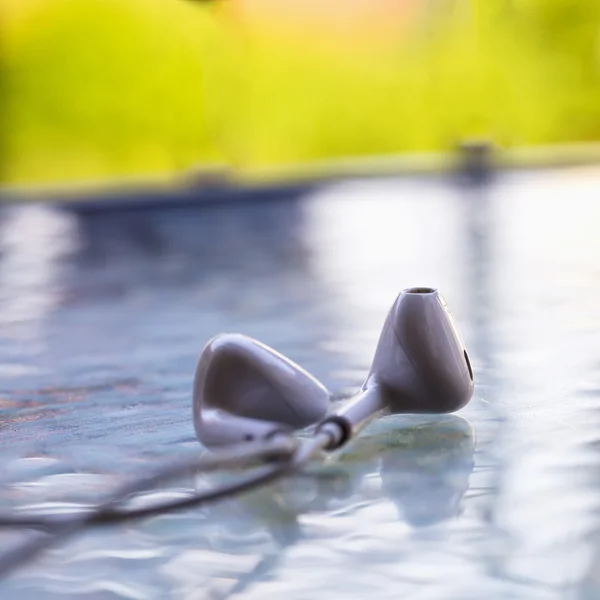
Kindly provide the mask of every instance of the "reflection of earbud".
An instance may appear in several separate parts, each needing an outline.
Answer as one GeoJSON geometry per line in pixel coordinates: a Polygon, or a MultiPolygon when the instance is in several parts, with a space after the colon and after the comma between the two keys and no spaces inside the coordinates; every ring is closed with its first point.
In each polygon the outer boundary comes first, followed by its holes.
{"type": "Polygon", "coordinates": [[[392,413],[443,413],[455,411],[466,405],[473,393],[473,376],[467,353],[461,341],[446,303],[436,289],[428,288],[408,288],[398,296],[387,317],[379,340],[371,370],[359,394],[329,415],[319,426],[319,430],[331,432],[334,441],[330,449],[340,446],[373,417],[384,411],[392,413]]]}
{"type": "Polygon", "coordinates": [[[428,422],[414,424],[401,439],[394,442],[381,452],[380,474],[384,493],[394,501],[402,517],[414,527],[428,526],[459,515],[462,497],[468,488],[470,476],[474,467],[474,438],[472,429],[468,422],[454,415],[450,415],[428,422]]]}
{"type": "Polygon", "coordinates": [[[194,424],[198,438],[207,447],[216,446],[264,438],[277,432],[303,428],[324,418],[329,405],[329,393],[324,386],[302,368],[266,345],[240,334],[222,334],[210,340],[204,349],[199,360],[195,376],[193,399],[194,424]]]}
{"type": "Polygon", "coordinates": [[[323,479],[329,489],[324,488],[320,495],[324,507],[335,500],[348,500],[355,494],[364,494],[360,489],[368,475],[375,474],[380,475],[382,492],[397,506],[400,518],[416,528],[434,524],[456,516],[460,513],[461,500],[469,485],[469,479],[474,467],[474,432],[468,421],[456,415],[411,415],[400,418],[391,418],[338,453],[335,461],[319,471],[329,476],[323,479]],[[339,493],[341,483],[345,493],[339,493]]]}

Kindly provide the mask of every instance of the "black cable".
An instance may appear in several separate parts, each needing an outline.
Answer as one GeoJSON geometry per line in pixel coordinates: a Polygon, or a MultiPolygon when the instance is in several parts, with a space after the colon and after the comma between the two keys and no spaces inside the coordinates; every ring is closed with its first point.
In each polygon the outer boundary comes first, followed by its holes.
{"type": "Polygon", "coordinates": [[[178,508],[188,508],[216,501],[226,497],[231,497],[268,483],[286,474],[290,469],[290,462],[285,462],[260,469],[259,473],[229,485],[220,487],[176,502],[119,513],[113,513],[112,501],[97,508],[91,515],[87,515],[80,518],[74,517],[60,525],[53,526],[50,531],[29,541],[6,553],[0,559],[0,578],[29,562],[48,548],[93,523],[104,519],[108,522],[118,522],[138,517],[149,516],[178,508]]]}
{"type": "MultiPolygon", "coordinates": [[[[263,467],[263,474],[256,474],[233,484],[181,499],[170,501],[136,509],[110,509],[102,512],[96,511],[90,524],[116,524],[141,518],[149,517],[168,512],[189,508],[224,498],[237,495],[261,485],[265,485],[285,474],[295,471],[307,463],[315,453],[328,446],[330,441],[330,436],[317,435],[295,445],[293,450],[289,452],[280,470],[271,470],[263,467]]],[[[291,440],[287,440],[289,449],[291,440]]]]}
{"type": "Polygon", "coordinates": [[[145,518],[174,511],[193,507],[229,497],[232,497],[260,486],[270,483],[290,470],[291,463],[287,461],[282,463],[269,466],[258,469],[256,473],[231,484],[222,486],[213,490],[209,490],[186,498],[170,501],[136,509],[98,511],[92,516],[93,523],[115,524],[142,518],[145,518]]]}
{"type": "MultiPolygon", "coordinates": [[[[90,525],[115,523],[136,518],[136,513],[146,509],[119,509],[114,507],[130,496],[188,474],[206,473],[243,466],[255,461],[291,459],[299,445],[294,438],[281,436],[268,441],[241,444],[212,456],[204,456],[165,465],[150,475],[129,482],[112,494],[109,499],[100,506],[110,503],[112,508],[99,512],[99,506],[90,514],[90,525]]],[[[50,530],[64,525],[66,520],[86,515],[70,515],[66,517],[45,517],[14,515],[0,515],[0,528],[29,528],[50,530]]],[[[164,504],[164,510],[177,509],[180,500],[164,504]]]]}
{"type": "MultiPolygon", "coordinates": [[[[54,521],[46,520],[42,526],[50,528],[44,537],[39,536],[0,556],[0,578],[33,559],[49,547],[88,526],[101,523],[111,524],[201,505],[237,495],[269,483],[294,472],[306,463],[317,452],[331,444],[331,435],[321,434],[309,439],[298,445],[293,439],[274,440],[267,447],[257,448],[255,454],[249,454],[247,444],[228,454],[229,461],[234,463],[267,456],[273,458],[273,454],[286,457],[272,465],[260,468],[257,473],[236,482],[186,498],[137,509],[116,509],[115,507],[132,494],[172,478],[181,473],[184,467],[188,473],[192,465],[183,463],[178,470],[170,466],[149,477],[127,484],[89,514],[54,521]]],[[[202,467],[196,462],[196,471],[215,470],[222,467],[228,457],[216,455],[212,460],[206,458],[202,467]]],[[[42,525],[39,520],[36,526],[42,525]]]]}

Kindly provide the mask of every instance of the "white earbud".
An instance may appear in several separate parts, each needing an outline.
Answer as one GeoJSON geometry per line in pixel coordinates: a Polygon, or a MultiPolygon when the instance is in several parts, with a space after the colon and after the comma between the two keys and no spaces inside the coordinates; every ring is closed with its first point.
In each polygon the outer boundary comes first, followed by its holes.
{"type": "Polygon", "coordinates": [[[473,393],[473,375],[468,356],[443,297],[433,288],[408,288],[398,296],[385,321],[368,377],[357,395],[325,416],[329,402],[329,393],[323,385],[298,365],[262,343],[240,334],[222,334],[210,340],[202,352],[196,372],[194,386],[194,422],[198,439],[208,447],[266,438],[276,433],[305,427],[318,422],[317,431],[330,439],[327,448],[334,449],[342,445],[379,413],[446,413],[458,410],[467,404],[473,393]]]}
{"type": "Polygon", "coordinates": [[[325,415],[329,406],[329,393],[323,385],[298,365],[264,344],[241,334],[221,334],[210,340],[203,350],[197,366],[194,383],[193,402],[194,423],[197,436],[205,446],[212,447],[266,438],[280,431],[304,428],[321,420],[325,415]]]}
{"type": "Polygon", "coordinates": [[[473,375],[468,356],[445,302],[437,290],[430,288],[408,288],[398,296],[387,317],[378,343],[370,372],[358,395],[332,412],[318,427],[329,432],[336,441],[330,449],[340,446],[376,415],[385,411],[391,413],[445,413],[458,410],[467,404],[473,393],[473,375]]]}

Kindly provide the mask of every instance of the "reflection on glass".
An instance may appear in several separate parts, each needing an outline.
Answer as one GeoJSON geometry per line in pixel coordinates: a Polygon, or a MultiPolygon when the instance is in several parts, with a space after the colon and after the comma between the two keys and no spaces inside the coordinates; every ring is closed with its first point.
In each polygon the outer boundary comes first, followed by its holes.
{"type": "Polygon", "coordinates": [[[469,480],[474,464],[474,435],[470,424],[460,417],[449,415],[440,417],[415,417],[389,418],[375,436],[366,435],[357,439],[348,449],[325,464],[315,464],[304,474],[275,484],[270,490],[261,490],[228,505],[226,509],[215,507],[214,519],[223,509],[223,527],[219,536],[211,538],[211,547],[226,555],[239,554],[241,548],[255,558],[255,565],[228,585],[228,592],[220,598],[240,592],[251,584],[266,579],[285,556],[285,549],[309,539],[303,531],[302,515],[306,513],[336,511],[353,506],[369,495],[362,486],[370,477],[380,476],[381,490],[398,508],[398,518],[412,528],[437,525],[460,515],[462,498],[469,486],[469,480]],[[259,561],[257,557],[266,545],[269,549],[259,561]],[[264,535],[267,531],[273,543],[266,543],[264,535]],[[231,511],[235,507],[237,517],[232,519],[231,511]]]}

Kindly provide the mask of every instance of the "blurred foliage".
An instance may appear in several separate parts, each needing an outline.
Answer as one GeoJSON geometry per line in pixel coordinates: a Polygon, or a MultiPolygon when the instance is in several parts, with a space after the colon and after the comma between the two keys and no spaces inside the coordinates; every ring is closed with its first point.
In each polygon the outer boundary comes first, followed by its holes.
{"type": "Polygon", "coordinates": [[[5,183],[94,179],[134,174],[169,173],[201,164],[226,163],[242,173],[258,167],[334,157],[451,149],[460,139],[486,136],[504,147],[600,139],[600,1],[594,0],[455,0],[414,2],[409,21],[396,29],[369,27],[372,35],[340,37],[309,30],[250,26],[234,0],[209,3],[174,0],[0,0],[2,123],[1,180],[5,183]]]}

